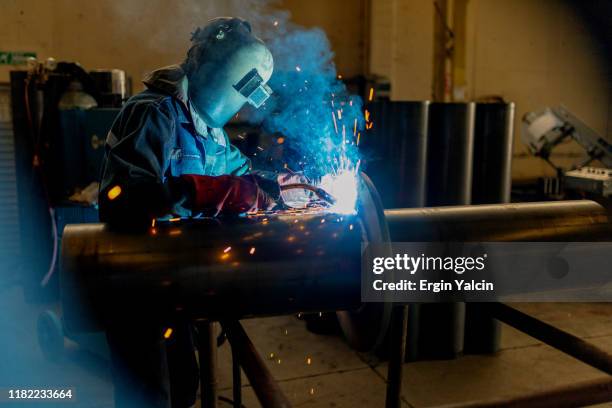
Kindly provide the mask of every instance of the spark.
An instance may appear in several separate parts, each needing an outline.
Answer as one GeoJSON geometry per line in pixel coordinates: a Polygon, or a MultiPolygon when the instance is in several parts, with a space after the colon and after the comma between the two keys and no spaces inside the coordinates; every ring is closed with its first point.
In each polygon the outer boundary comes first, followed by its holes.
{"type": "Polygon", "coordinates": [[[107,195],[108,199],[112,201],[113,200],[115,199],[121,194],[122,190],[120,186],[118,185],[116,185],[110,189],[107,193],[107,195]]]}
{"type": "Polygon", "coordinates": [[[349,226],[349,230],[353,230],[354,226],[353,228],[353,224],[350,224],[349,226]]]}
{"type": "Polygon", "coordinates": [[[338,119],[341,120],[342,120],[342,109],[340,109],[337,111],[338,115],[338,119]]]}
{"type": "Polygon", "coordinates": [[[171,338],[169,337],[172,335],[173,329],[171,328],[167,328],[164,333],[164,335],[163,335],[165,339],[171,338]]]}
{"type": "Polygon", "coordinates": [[[272,352],[270,354],[270,359],[274,359],[275,354],[272,352]]]}
{"type": "Polygon", "coordinates": [[[156,219],[152,219],[151,226],[153,228],[154,228],[156,223],[156,219]]]}
{"type": "Polygon", "coordinates": [[[249,251],[249,254],[252,255],[255,253],[256,249],[255,247],[251,247],[249,251]]]}
{"type": "Polygon", "coordinates": [[[374,92],[374,88],[372,87],[371,86],[369,93],[368,101],[372,101],[373,99],[374,92]]]}
{"type": "Polygon", "coordinates": [[[296,71],[301,72],[301,70],[300,66],[296,66],[295,69],[296,67],[296,71]]]}
{"type": "Polygon", "coordinates": [[[177,222],[181,220],[181,218],[179,217],[174,217],[176,218],[171,218],[167,221],[172,222],[177,222]]]}
{"type": "Polygon", "coordinates": [[[233,247],[229,246],[225,248],[223,252],[226,253],[230,252],[232,248],[233,247]]]}
{"type": "Polygon", "coordinates": [[[370,113],[368,109],[365,109],[365,121],[368,122],[369,122],[370,113]]]}
{"type": "Polygon", "coordinates": [[[169,233],[169,235],[173,236],[180,235],[181,235],[182,231],[179,229],[172,229],[169,233]]]}
{"type": "Polygon", "coordinates": [[[273,24],[276,28],[279,24],[279,22],[278,21],[274,21],[273,24]]]}
{"type": "Polygon", "coordinates": [[[278,139],[277,137],[277,143],[279,144],[283,144],[285,140],[283,137],[279,137],[278,139]]]}
{"type": "Polygon", "coordinates": [[[357,200],[357,188],[358,184],[357,173],[357,167],[353,168],[345,168],[334,174],[327,174],[322,177],[319,187],[323,188],[327,193],[336,198],[336,203],[329,208],[329,211],[341,214],[354,214],[357,200]]]}
{"type": "Polygon", "coordinates": [[[314,395],[315,391],[315,390],[314,388],[310,388],[309,393],[310,395],[314,395]]]}
{"type": "Polygon", "coordinates": [[[338,134],[338,130],[335,114],[332,110],[332,116],[334,125],[335,133],[338,134]]]}
{"type": "Polygon", "coordinates": [[[357,133],[356,145],[358,146],[360,142],[360,132],[357,133]]]}
{"type": "Polygon", "coordinates": [[[306,362],[307,365],[311,365],[312,361],[310,357],[307,357],[306,362]]]}
{"type": "Polygon", "coordinates": [[[366,124],[366,130],[372,129],[373,125],[373,122],[370,122],[366,124]]]}
{"type": "Polygon", "coordinates": [[[353,136],[355,136],[357,131],[357,118],[355,118],[354,121],[354,123],[353,136]]]}
{"type": "Polygon", "coordinates": [[[324,223],[325,223],[325,219],[323,219],[319,222],[324,223]]]}

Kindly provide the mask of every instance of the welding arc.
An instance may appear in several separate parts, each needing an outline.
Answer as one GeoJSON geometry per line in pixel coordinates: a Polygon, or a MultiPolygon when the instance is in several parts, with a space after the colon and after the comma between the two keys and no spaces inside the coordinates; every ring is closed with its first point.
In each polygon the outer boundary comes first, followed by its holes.
{"type": "Polygon", "coordinates": [[[306,190],[311,191],[317,195],[321,199],[332,205],[336,204],[336,199],[324,190],[321,188],[305,183],[291,183],[293,184],[288,184],[280,186],[281,191],[296,189],[302,189],[306,190]]]}

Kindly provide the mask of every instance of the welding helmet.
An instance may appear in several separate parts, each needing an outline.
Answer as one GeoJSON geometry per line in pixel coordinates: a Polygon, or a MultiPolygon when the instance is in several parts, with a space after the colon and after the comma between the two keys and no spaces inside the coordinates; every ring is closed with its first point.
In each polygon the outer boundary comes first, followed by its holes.
{"type": "Polygon", "coordinates": [[[252,34],[249,23],[239,18],[217,18],[212,20],[204,27],[197,30],[192,37],[192,46],[183,65],[188,81],[189,99],[193,107],[209,126],[217,128],[226,124],[247,102],[258,109],[273,92],[266,84],[273,72],[273,59],[271,53],[261,40],[252,34]]]}

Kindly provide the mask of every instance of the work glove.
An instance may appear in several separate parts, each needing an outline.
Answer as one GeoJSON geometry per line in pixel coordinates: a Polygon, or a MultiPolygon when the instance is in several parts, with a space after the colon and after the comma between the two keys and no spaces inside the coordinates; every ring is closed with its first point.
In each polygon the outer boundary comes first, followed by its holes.
{"type": "Polygon", "coordinates": [[[308,203],[312,200],[312,192],[308,190],[298,188],[282,190],[282,186],[286,186],[292,184],[310,184],[309,180],[301,174],[297,173],[289,173],[285,172],[278,174],[277,179],[279,186],[281,186],[281,193],[280,193],[282,201],[287,205],[294,208],[301,208],[306,207],[308,203]]]}
{"type": "Polygon", "coordinates": [[[256,177],[248,175],[239,177],[230,175],[214,176],[190,175],[182,175],[179,182],[186,195],[186,206],[194,211],[211,212],[215,215],[222,214],[236,214],[260,210],[271,210],[277,205],[276,201],[259,186],[256,177]]]}

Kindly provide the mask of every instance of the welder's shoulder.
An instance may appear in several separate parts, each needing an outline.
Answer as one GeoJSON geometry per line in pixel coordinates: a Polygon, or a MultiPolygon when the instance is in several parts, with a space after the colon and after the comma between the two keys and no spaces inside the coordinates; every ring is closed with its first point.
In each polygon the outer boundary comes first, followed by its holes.
{"type": "Polygon", "coordinates": [[[146,90],[130,98],[123,107],[121,113],[128,114],[140,113],[142,114],[158,112],[171,118],[175,117],[176,108],[174,98],[169,95],[150,90],[146,90]]]}

